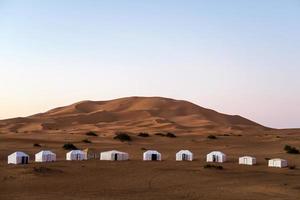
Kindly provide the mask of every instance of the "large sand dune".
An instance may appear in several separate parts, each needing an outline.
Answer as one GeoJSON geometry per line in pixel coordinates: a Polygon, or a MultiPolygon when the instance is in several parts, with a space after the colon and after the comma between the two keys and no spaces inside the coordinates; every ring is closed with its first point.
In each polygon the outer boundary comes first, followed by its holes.
{"type": "Polygon", "coordinates": [[[24,118],[19,118],[4,120],[0,121],[0,130],[3,132],[57,132],[65,131],[82,132],[90,130],[97,131],[102,131],[109,134],[115,131],[149,131],[150,133],[160,131],[173,131],[177,133],[196,133],[200,134],[209,131],[210,133],[224,131],[238,132],[244,130],[261,130],[266,128],[254,122],[237,115],[228,115],[217,112],[213,110],[207,109],[186,101],[177,100],[159,97],[129,97],[107,101],[84,101],[67,106],[53,109],[47,112],[34,115],[24,118]]]}

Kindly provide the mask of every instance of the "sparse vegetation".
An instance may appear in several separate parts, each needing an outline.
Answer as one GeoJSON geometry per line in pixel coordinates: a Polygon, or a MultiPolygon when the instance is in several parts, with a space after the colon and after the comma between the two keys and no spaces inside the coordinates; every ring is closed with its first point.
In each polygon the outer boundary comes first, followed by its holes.
{"type": "Polygon", "coordinates": [[[142,132],[137,135],[140,137],[150,137],[150,135],[149,134],[145,132],[142,132]]]}
{"type": "Polygon", "coordinates": [[[285,145],[284,150],[287,152],[285,153],[294,154],[299,154],[300,152],[298,149],[289,145],[285,145]]]}
{"type": "Polygon", "coordinates": [[[263,158],[267,161],[268,161],[272,158],[263,158]]]}
{"type": "Polygon", "coordinates": [[[208,169],[212,169],[223,170],[224,169],[223,166],[210,164],[207,164],[203,166],[205,167],[203,168],[208,169]]]}
{"type": "Polygon", "coordinates": [[[87,143],[93,143],[91,141],[87,139],[83,139],[82,142],[87,143]]]}
{"type": "Polygon", "coordinates": [[[177,136],[173,133],[169,132],[164,136],[172,138],[176,138],[177,136]]]}
{"type": "Polygon", "coordinates": [[[296,167],[295,165],[291,165],[290,167],[289,165],[289,169],[293,170],[297,168],[296,167]]]}
{"type": "Polygon", "coordinates": [[[147,149],[143,147],[141,149],[142,151],[146,151],[147,149]]]}
{"type": "Polygon", "coordinates": [[[163,134],[165,133],[155,133],[155,135],[165,137],[174,138],[178,137],[173,133],[169,132],[167,133],[163,134]]]}
{"type": "Polygon", "coordinates": [[[67,143],[63,145],[63,148],[66,150],[77,150],[78,149],[74,144],[70,143],[67,143]]]}
{"type": "Polygon", "coordinates": [[[132,141],[131,137],[126,133],[121,133],[123,132],[119,133],[116,133],[116,137],[115,135],[114,139],[119,140],[123,142],[128,141],[132,141]]]}
{"type": "Polygon", "coordinates": [[[94,133],[96,132],[90,131],[85,134],[88,136],[98,136],[98,134],[94,133]]]}
{"type": "Polygon", "coordinates": [[[37,143],[34,143],[33,146],[36,147],[41,147],[41,145],[37,143]]]}
{"type": "Polygon", "coordinates": [[[210,139],[216,139],[218,138],[214,135],[208,135],[207,138],[210,139]]]}
{"type": "Polygon", "coordinates": [[[155,133],[156,136],[160,136],[164,137],[166,135],[162,133],[155,133]]]}

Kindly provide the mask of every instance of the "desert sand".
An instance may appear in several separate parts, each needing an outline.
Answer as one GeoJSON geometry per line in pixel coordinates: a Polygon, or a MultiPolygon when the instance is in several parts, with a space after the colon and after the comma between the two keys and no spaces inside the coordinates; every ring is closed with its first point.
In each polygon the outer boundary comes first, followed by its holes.
{"type": "Polygon", "coordinates": [[[0,121],[0,199],[103,199],[107,200],[128,199],[232,199],[300,199],[300,155],[287,154],[282,147],[287,144],[300,148],[300,129],[279,130],[265,127],[242,117],[223,114],[204,108],[188,102],[156,97],[152,98],[131,97],[108,101],[86,101],[63,107],[54,109],[47,112],[23,118],[8,119],[0,121]],[[96,159],[85,161],[65,161],[66,151],[61,146],[69,141],[81,149],[88,148],[94,153],[114,149],[130,153],[130,161],[115,162],[103,161],[96,159]],[[213,150],[220,150],[227,154],[229,161],[222,164],[224,170],[205,169],[205,155],[213,150]],[[30,155],[30,165],[7,165],[7,155],[18,150],[24,151],[30,155]],[[34,154],[41,150],[51,150],[57,154],[58,161],[53,163],[33,163],[34,154]],[[285,168],[281,169],[268,168],[266,159],[279,157],[288,160],[290,166],[295,165],[296,169],[285,168]],[[142,153],[147,149],[155,149],[161,152],[163,161],[159,162],[148,162],[142,161],[142,153]],[[175,162],[175,153],[182,149],[190,149],[194,154],[195,158],[194,162],[175,162]],[[257,166],[246,166],[238,165],[238,157],[245,155],[255,156],[258,162],[257,166]],[[133,139],[129,142],[123,142],[112,139],[116,131],[126,131],[133,139]],[[163,137],[154,134],[158,132],[171,132],[177,134],[176,138],[163,137]],[[84,134],[88,131],[95,131],[99,136],[88,136],[84,134]],[[138,132],[149,132],[150,137],[139,137],[138,132]],[[207,139],[210,134],[216,135],[217,139],[207,139]],[[88,139],[93,143],[83,143],[82,139],[88,139]],[[35,143],[39,143],[42,147],[33,147],[35,143]]]}

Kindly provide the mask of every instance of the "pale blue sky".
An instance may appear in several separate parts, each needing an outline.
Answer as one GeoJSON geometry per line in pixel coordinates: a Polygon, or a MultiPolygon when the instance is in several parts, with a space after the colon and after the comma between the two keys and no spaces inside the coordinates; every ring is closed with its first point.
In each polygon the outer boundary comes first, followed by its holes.
{"type": "Polygon", "coordinates": [[[230,114],[238,114],[270,127],[300,127],[300,0],[222,0],[200,1],[184,0],[180,1],[170,0],[137,1],[121,0],[92,1],[86,0],[50,0],[46,1],[32,0],[0,0],[0,118],[23,116],[45,111],[49,109],[87,99],[96,100],[103,100],[127,96],[162,96],[192,101],[202,106],[230,114]]]}

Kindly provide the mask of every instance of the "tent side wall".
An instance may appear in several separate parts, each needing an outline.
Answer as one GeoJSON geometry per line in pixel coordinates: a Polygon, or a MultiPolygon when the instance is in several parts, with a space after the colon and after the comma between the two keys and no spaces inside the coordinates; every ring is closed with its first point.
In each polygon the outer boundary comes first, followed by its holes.
{"type": "Polygon", "coordinates": [[[100,160],[112,160],[112,154],[111,153],[103,152],[101,153],[100,154],[100,160]]]}
{"type": "Polygon", "coordinates": [[[8,164],[18,164],[16,156],[12,155],[9,155],[8,158],[8,164]]]}

